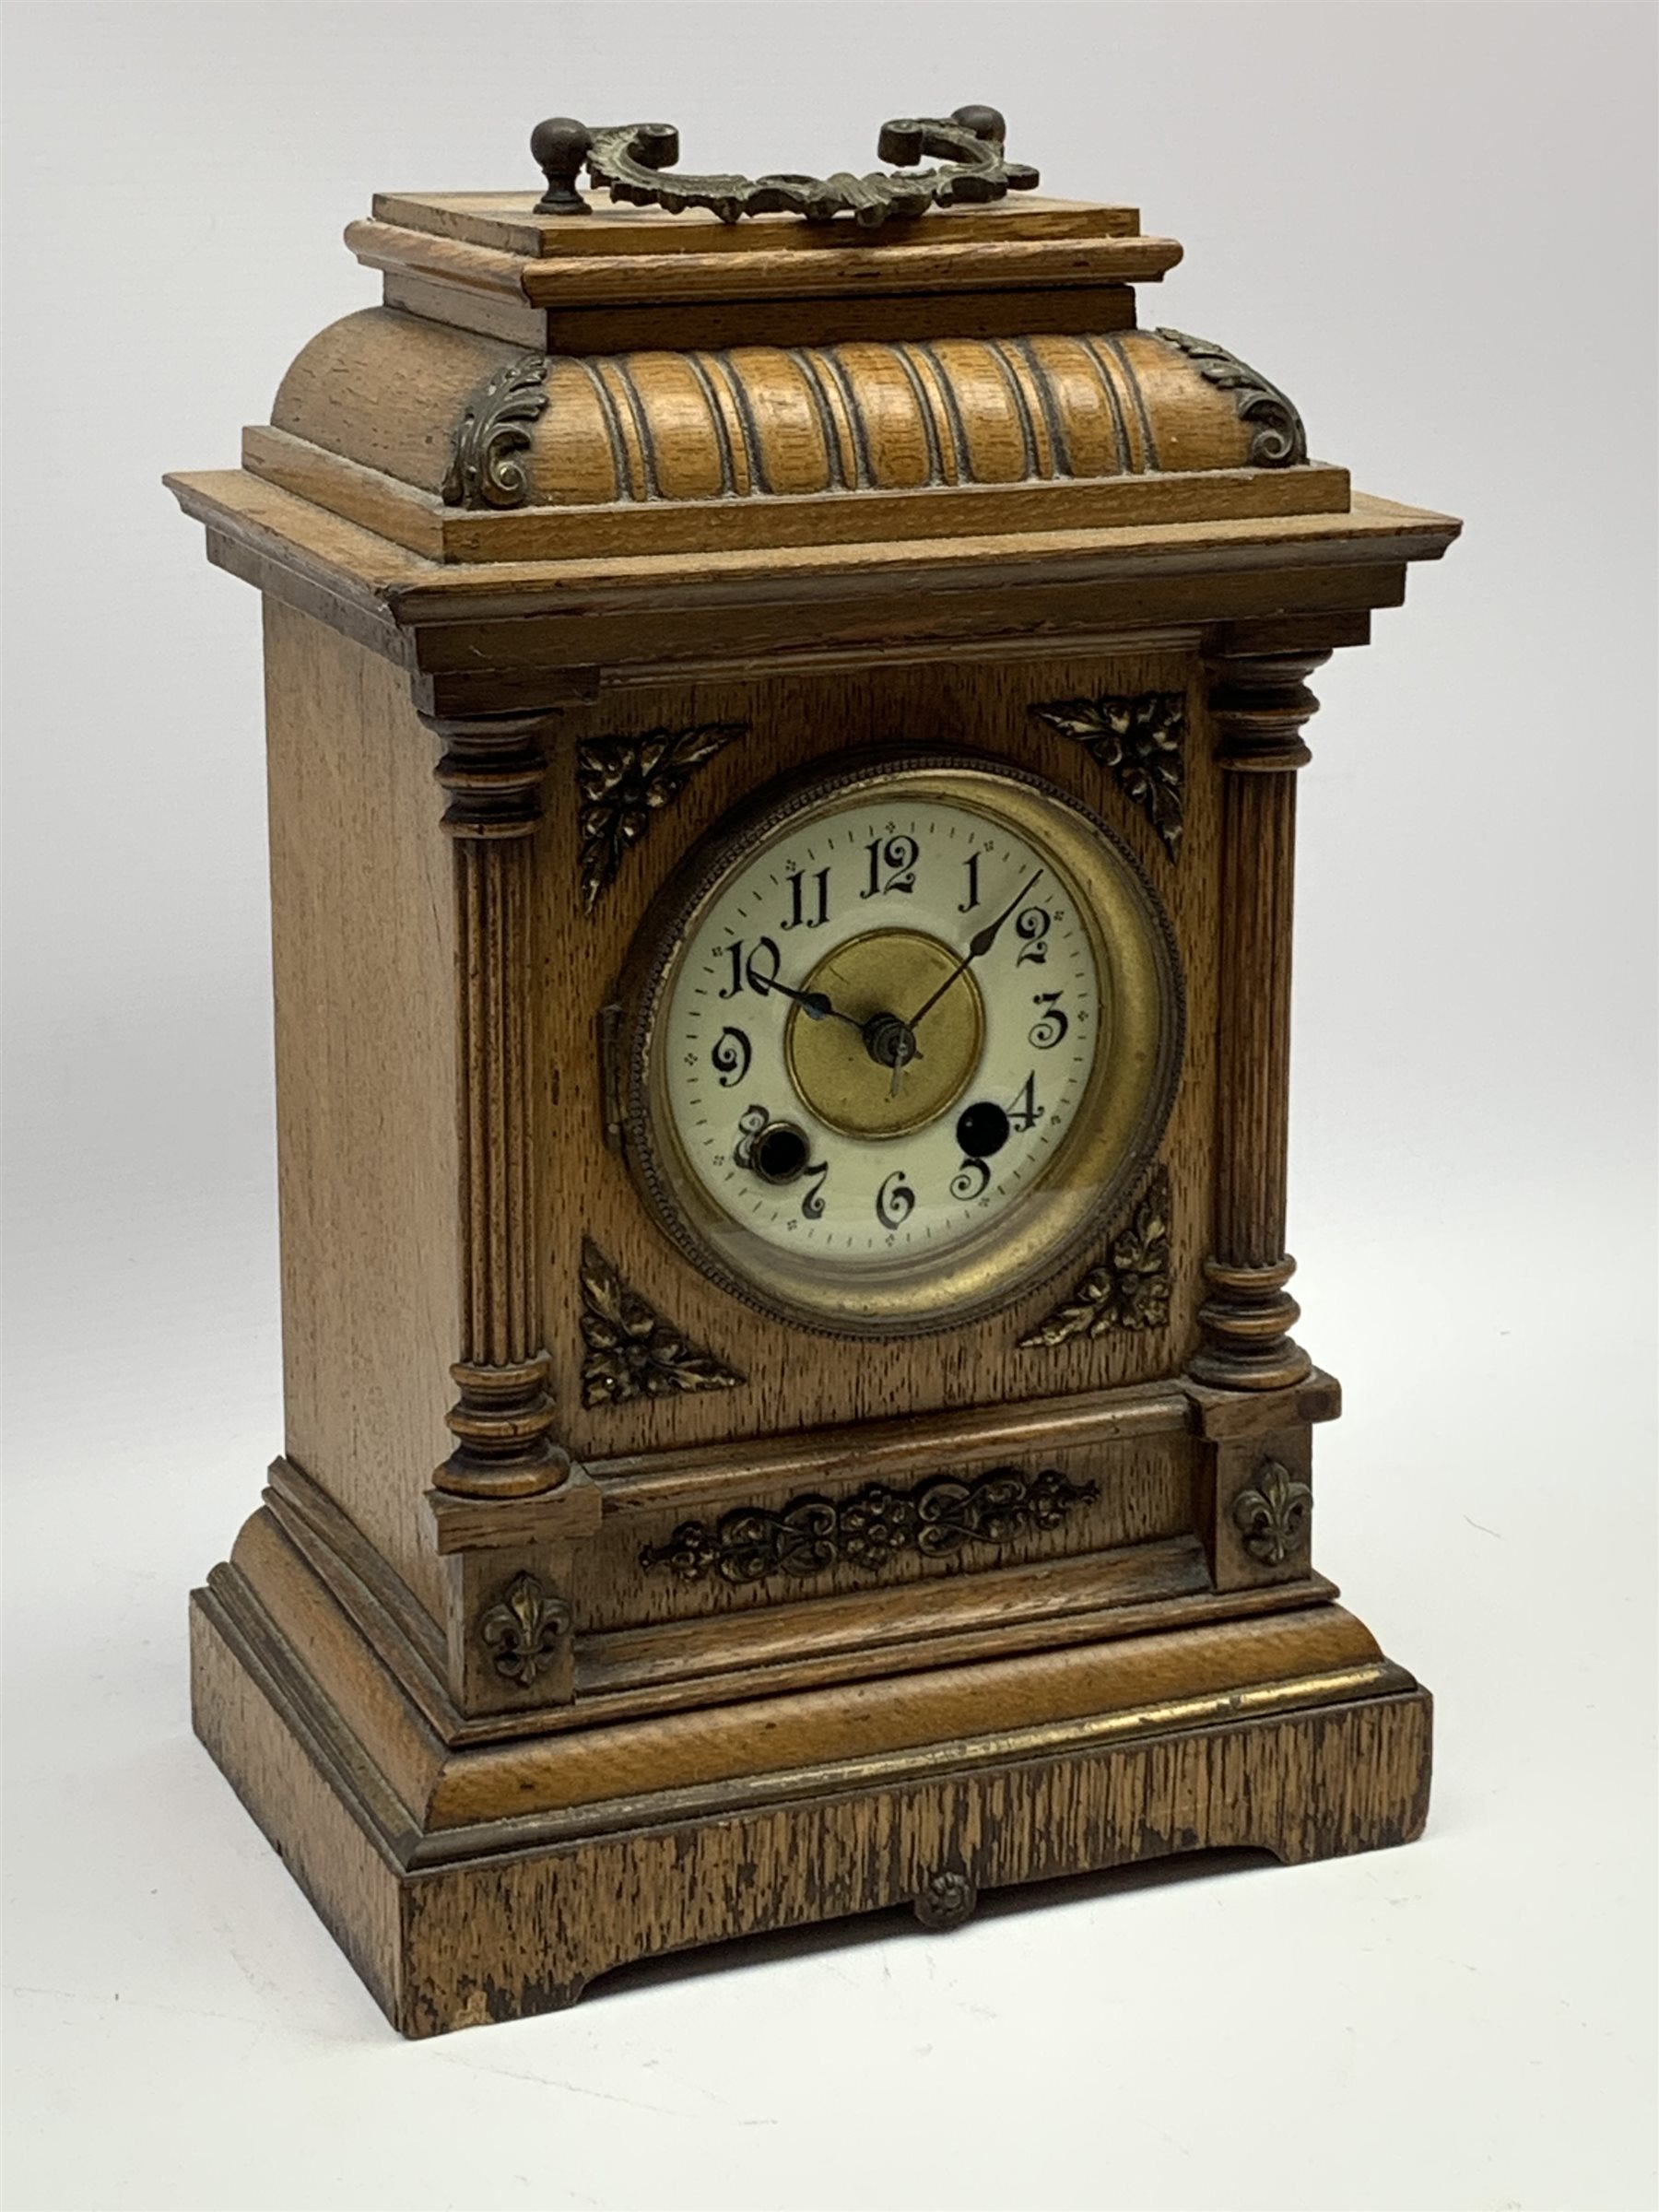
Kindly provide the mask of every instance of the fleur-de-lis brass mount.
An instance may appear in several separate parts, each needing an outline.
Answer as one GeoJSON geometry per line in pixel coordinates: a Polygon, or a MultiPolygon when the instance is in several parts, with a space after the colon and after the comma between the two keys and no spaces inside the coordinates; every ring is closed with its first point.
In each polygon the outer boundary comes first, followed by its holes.
{"type": "Polygon", "coordinates": [[[467,508],[510,509],[525,505],[531,489],[528,471],[516,455],[528,450],[532,441],[528,426],[539,418],[549,402],[545,384],[550,362],[546,355],[525,355],[496,370],[470,397],[454,435],[451,461],[441,489],[444,504],[467,508]]]}
{"type": "Polygon", "coordinates": [[[553,1665],[571,1624],[570,1609],[563,1600],[550,1594],[535,1575],[522,1571],[508,1584],[499,1599],[480,1616],[477,1630],[480,1641],[491,1655],[496,1675],[524,1688],[533,1688],[540,1675],[553,1665]]]}
{"type": "Polygon", "coordinates": [[[933,1477],[902,1491],[874,1484],[837,1501],[813,1494],[794,1500],[777,1511],[753,1505],[734,1509],[711,1527],[700,1520],[680,1524],[665,1543],[641,1548],[642,1568],[665,1567],[685,1583],[714,1577],[739,1587],[780,1576],[803,1580],[844,1565],[877,1573],[909,1552],[926,1558],[946,1558],[971,1545],[1002,1546],[1030,1533],[1057,1528],[1073,1510],[1100,1497],[1097,1483],[1075,1484],[1057,1469],[1044,1468],[1033,1475],[1005,1465],[975,1478],[933,1477]]]}
{"type": "Polygon", "coordinates": [[[1212,342],[1161,326],[1153,335],[1190,358],[1205,381],[1233,394],[1237,415],[1254,429],[1247,458],[1251,466],[1280,467],[1304,464],[1308,457],[1305,429],[1296,406],[1283,392],[1235,356],[1212,342]]]}
{"type": "Polygon", "coordinates": [[[581,1325],[587,1351],[582,1369],[582,1403],[589,1408],[689,1393],[733,1388],[747,1379],[706,1348],[695,1346],[641,1295],[623,1283],[615,1266],[591,1238],[583,1241],[581,1277],[584,1306],[581,1325]]]}
{"type": "Polygon", "coordinates": [[[1021,1348],[1050,1348],[1078,1337],[1099,1338],[1112,1329],[1149,1330],[1167,1326],[1170,1312],[1171,1190],[1168,1171],[1159,1166],[1142,1199],[1113,1240],[1107,1258],[1088,1271],[1066,1299],[1018,1341],[1021,1348]]]}
{"type": "Polygon", "coordinates": [[[1122,790],[1149,818],[1172,859],[1178,859],[1182,825],[1183,784],[1183,743],[1186,728],[1186,700],[1182,692],[1152,692],[1129,696],[1113,695],[1036,704],[1030,711],[1062,734],[1081,743],[1095,760],[1113,772],[1122,790]]]}
{"type": "Polygon", "coordinates": [[[1312,1502],[1312,1488],[1277,1460],[1265,1460],[1256,1470],[1254,1486],[1240,1492],[1234,1501],[1233,1518],[1247,1553],[1261,1565],[1281,1566],[1307,1543],[1312,1502]]]}
{"type": "Polygon", "coordinates": [[[676,801],[695,771],[749,727],[745,723],[715,723],[679,730],[655,729],[637,735],[592,738],[578,748],[577,766],[582,845],[580,869],[583,904],[590,913],[618,872],[625,853],[645,834],[653,815],[676,801]]]}
{"type": "Polygon", "coordinates": [[[590,127],[570,117],[554,117],[537,125],[530,139],[532,154],[548,183],[535,212],[569,215],[591,213],[575,184],[584,164],[594,185],[607,188],[612,201],[657,206],[673,215],[693,207],[708,209],[727,224],[764,213],[785,212],[817,223],[849,213],[861,228],[921,217],[935,206],[997,200],[1010,191],[1032,189],[1041,180],[1035,168],[1005,159],[1006,122],[997,110],[979,105],[959,108],[947,118],[897,119],[881,126],[877,156],[899,170],[855,176],[843,171],[825,179],[784,172],[751,179],[734,173],[664,175],[680,158],[677,127],[659,123],[590,127]],[[925,156],[941,166],[916,169],[925,156]]]}

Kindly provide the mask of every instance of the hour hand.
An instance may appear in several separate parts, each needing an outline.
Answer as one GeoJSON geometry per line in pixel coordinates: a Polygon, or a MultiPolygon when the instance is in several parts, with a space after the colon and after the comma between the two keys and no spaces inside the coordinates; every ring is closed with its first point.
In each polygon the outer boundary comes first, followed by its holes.
{"type": "Polygon", "coordinates": [[[778,993],[798,1004],[808,1018],[814,1020],[838,1018],[862,1030],[863,1025],[835,1007],[824,993],[813,991],[804,991],[791,987],[773,978],[767,982],[765,989],[778,993]]]}

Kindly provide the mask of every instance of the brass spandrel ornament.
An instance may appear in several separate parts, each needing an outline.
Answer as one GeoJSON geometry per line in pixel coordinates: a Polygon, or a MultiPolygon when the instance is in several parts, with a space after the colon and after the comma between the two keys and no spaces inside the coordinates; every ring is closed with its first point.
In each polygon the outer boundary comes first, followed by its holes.
{"type": "Polygon", "coordinates": [[[885,126],[878,171],[818,177],[681,171],[671,124],[538,126],[543,193],[382,193],[347,238],[384,294],[304,347],[235,471],[171,479],[215,557],[265,595],[288,1438],[263,1504],[192,1606],[196,1727],[400,2030],[421,2035],[571,2003],[597,1973],[689,1944],[907,1903],[930,1928],[958,1925],[985,1890],[1190,1849],[1254,1845],[1293,1861],[1411,1837],[1427,1814],[1430,1705],[1312,1567],[1312,1432],[1339,1397],[1300,1342],[1286,1235],[1291,865],[1312,674],[1456,535],[1449,519],[1355,493],[1278,386],[1218,345],[1142,319],[1136,297],[1182,258],[1126,207],[1043,197],[988,107],[885,126]]]}

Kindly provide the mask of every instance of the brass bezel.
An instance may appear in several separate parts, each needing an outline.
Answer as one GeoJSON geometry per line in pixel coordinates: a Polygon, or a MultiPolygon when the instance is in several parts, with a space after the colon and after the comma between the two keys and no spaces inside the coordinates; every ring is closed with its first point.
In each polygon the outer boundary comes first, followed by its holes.
{"type": "Polygon", "coordinates": [[[703,1274],[732,1295],[771,1315],[834,1336],[899,1338],[925,1335],[989,1317],[1063,1269],[1149,1164],[1176,1097],[1184,1040],[1184,996],[1174,935],[1160,900],[1129,848],[1089,806],[1042,776],[970,750],[867,748],[780,778],[735,809],[699,841],[665,880],[638,929],[618,992],[623,1011],[618,1042],[626,1158],[640,1194],[658,1225],[703,1274]],[[1104,1043],[1052,1171],[945,1257],[874,1262],[854,1280],[754,1238],[717,1208],[703,1191],[666,1111],[659,1024],[683,947],[733,871],[781,828],[841,805],[865,785],[968,806],[1018,830],[1047,853],[1086,922],[1100,980],[1104,1043]]]}

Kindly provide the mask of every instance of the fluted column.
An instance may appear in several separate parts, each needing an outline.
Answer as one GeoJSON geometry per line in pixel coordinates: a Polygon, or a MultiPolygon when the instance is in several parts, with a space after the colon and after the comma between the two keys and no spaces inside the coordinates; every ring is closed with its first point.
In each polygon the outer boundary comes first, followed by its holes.
{"type": "Polygon", "coordinates": [[[568,1474],[568,1458],[550,1438],[554,1417],[535,1260],[535,1170],[528,1088],[533,1064],[529,939],[531,842],[540,813],[544,767],[540,716],[430,722],[446,747],[435,772],[451,799],[442,822],[453,843],[456,912],[463,1346],[451,1371],[460,1393],[446,1422],[458,1441],[435,1476],[440,1490],[477,1499],[525,1496],[555,1488],[568,1474]]]}
{"type": "Polygon", "coordinates": [[[1296,772],[1311,757],[1300,732],[1319,703],[1302,680],[1328,656],[1326,653],[1221,658],[1210,664],[1210,710],[1224,786],[1215,1247],[1204,1265],[1207,1294],[1198,1316],[1205,1341],[1191,1371],[1207,1383],[1265,1391],[1294,1383],[1311,1371],[1311,1359],[1288,1335],[1300,1311],[1287,1288],[1296,1263],[1285,1251],[1296,772]]]}

